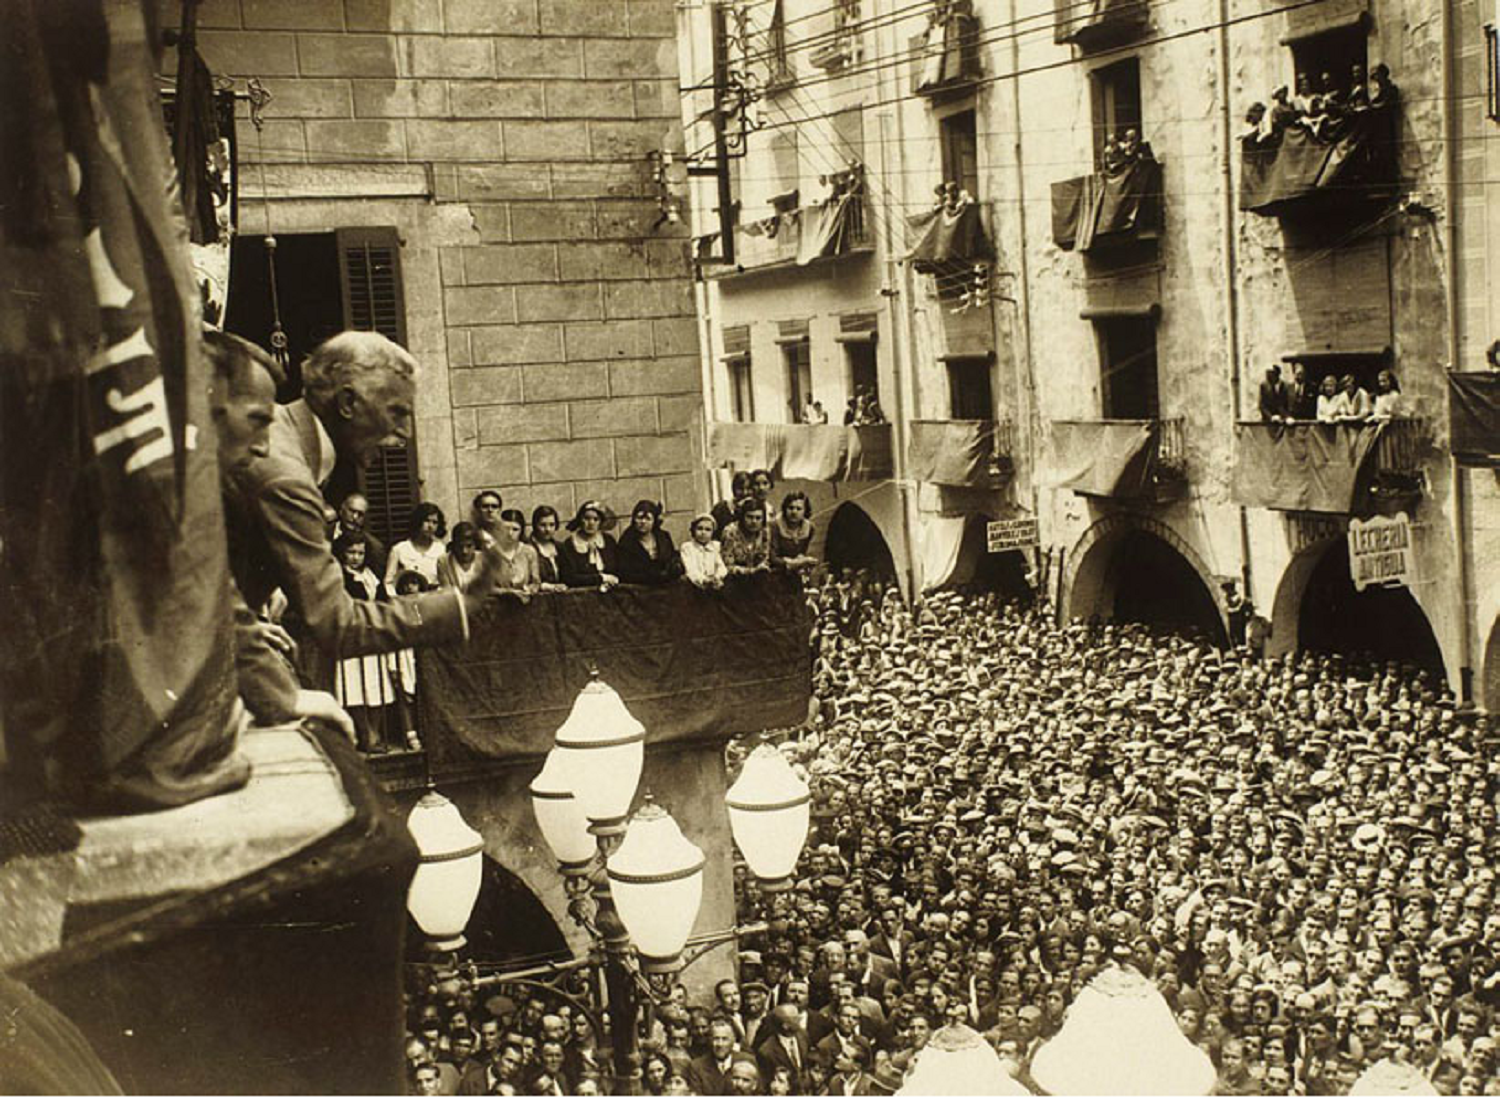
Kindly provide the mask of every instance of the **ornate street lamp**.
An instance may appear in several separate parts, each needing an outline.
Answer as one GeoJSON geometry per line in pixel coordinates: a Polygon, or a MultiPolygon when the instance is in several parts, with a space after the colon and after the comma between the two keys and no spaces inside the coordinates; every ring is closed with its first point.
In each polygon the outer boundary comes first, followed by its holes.
{"type": "Polygon", "coordinates": [[[408,911],[426,936],[432,950],[450,952],[465,945],[464,931],[478,897],[482,876],[482,836],[465,822],[456,805],[430,787],[414,806],[406,824],[420,851],[419,862],[408,891],[408,911]]]}
{"type": "Polygon", "coordinates": [[[649,974],[670,974],[682,969],[682,952],[696,920],[701,902],[705,856],[701,849],[686,839],[669,813],[649,800],[631,820],[622,845],[607,861],[608,884],[617,911],[636,948],[644,970],[649,974]]]}
{"type": "Polygon", "coordinates": [[[725,795],[733,837],[749,868],[768,891],[788,890],[792,886],[791,875],[806,841],[810,825],[811,796],[807,783],[795,773],[779,751],[767,742],[755,748],[746,759],[738,779],[725,795]]]}
{"type": "Polygon", "coordinates": [[[590,833],[588,820],[559,761],[566,754],[555,748],[548,753],[542,771],[529,783],[533,811],[544,839],[565,877],[579,876],[588,866],[596,853],[596,837],[590,833]]]}
{"type": "Polygon", "coordinates": [[[557,731],[555,739],[556,767],[563,782],[570,787],[588,820],[590,831],[601,838],[622,835],[643,767],[645,727],[628,711],[617,693],[595,675],[578,696],[567,719],[557,731]]]}
{"type": "Polygon", "coordinates": [[[1031,1066],[1031,1078],[1047,1094],[1063,1096],[1201,1096],[1209,1094],[1217,1078],[1211,1059],[1183,1036],[1164,998],[1150,981],[1132,968],[1110,967],[1095,976],[1069,1006],[1061,1030],[1038,1049],[1031,1066]]]}

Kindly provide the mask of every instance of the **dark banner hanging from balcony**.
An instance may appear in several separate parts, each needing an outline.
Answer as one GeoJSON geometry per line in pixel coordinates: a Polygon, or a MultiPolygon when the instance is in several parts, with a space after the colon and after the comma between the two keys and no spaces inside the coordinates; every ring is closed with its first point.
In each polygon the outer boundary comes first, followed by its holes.
{"type": "Polygon", "coordinates": [[[1160,163],[1147,153],[1116,169],[1057,182],[1052,185],[1052,220],[1054,241],[1060,249],[1087,252],[1096,245],[1132,239],[1159,231],[1162,223],[1162,177],[1160,163]]]}
{"type": "Polygon", "coordinates": [[[938,205],[907,220],[909,227],[919,237],[907,258],[917,272],[932,272],[991,259],[993,252],[982,223],[979,203],[971,201],[938,205]]]}
{"type": "Polygon", "coordinates": [[[1463,464],[1500,467],[1500,372],[1456,373],[1449,375],[1450,419],[1451,452],[1463,464]]]}
{"type": "Polygon", "coordinates": [[[1241,139],[1242,161],[1239,208],[1265,216],[1283,216],[1315,202],[1331,207],[1393,192],[1397,184],[1395,145],[1396,103],[1349,112],[1340,118],[1319,119],[1320,126],[1292,123],[1241,139]]]}
{"type": "Polygon", "coordinates": [[[1153,432],[1152,423],[1143,421],[1077,422],[1060,421],[1052,423],[1052,447],[1056,465],[1055,484],[1082,494],[1104,497],[1131,498],[1142,494],[1147,486],[1153,432]]]}
{"type": "Polygon", "coordinates": [[[919,481],[942,485],[987,488],[1001,487],[1010,474],[996,462],[996,422],[974,420],[928,421],[915,420],[910,423],[907,459],[910,477],[919,481]]]}
{"type": "Polygon", "coordinates": [[[1238,503],[1283,511],[1301,511],[1349,514],[1356,509],[1362,471],[1383,430],[1382,424],[1246,423],[1236,427],[1237,450],[1233,479],[1233,497],[1238,503]]]}
{"type": "Polygon", "coordinates": [[[887,424],[860,426],[802,425],[716,422],[709,426],[708,454],[710,465],[740,470],[767,469],[779,478],[839,482],[884,479],[892,476],[891,426],[887,424]]]}
{"type": "Polygon", "coordinates": [[[783,572],[732,578],[721,592],[704,592],[683,580],[663,588],[620,586],[607,593],[580,591],[536,596],[527,604],[498,598],[473,621],[469,643],[418,651],[422,732],[434,768],[483,759],[539,758],[547,752],[593,664],[646,728],[648,744],[797,725],[806,719],[811,688],[810,615],[799,580],[783,572]]]}
{"type": "Polygon", "coordinates": [[[245,783],[250,767],[235,749],[241,711],[235,692],[229,589],[215,452],[207,406],[207,383],[182,213],[175,196],[156,86],[158,41],[138,0],[95,0],[91,3],[0,3],[7,39],[7,63],[0,66],[0,225],[0,314],[0,541],[5,549],[4,602],[7,618],[0,670],[9,773],[33,787],[111,808],[177,805],[245,783]]]}
{"type": "Polygon", "coordinates": [[[1123,40],[1143,30],[1147,22],[1148,10],[1147,0],[1055,0],[1054,41],[1058,44],[1072,42],[1085,49],[1094,49],[1123,40]]]}

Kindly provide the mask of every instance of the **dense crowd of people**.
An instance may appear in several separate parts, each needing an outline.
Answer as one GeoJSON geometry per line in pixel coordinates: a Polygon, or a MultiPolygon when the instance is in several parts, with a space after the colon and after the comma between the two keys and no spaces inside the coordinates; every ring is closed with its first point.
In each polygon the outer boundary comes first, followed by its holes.
{"type": "MultiPolygon", "coordinates": [[[[814,824],[793,891],[770,895],[736,866],[738,917],[767,927],[740,940],[739,972],[694,1001],[681,988],[653,1011],[642,1043],[648,1094],[881,1094],[893,1092],[934,1029],[959,1022],[979,1030],[1025,1084],[1036,1049],[1058,1031],[1076,994],[1106,965],[1128,965],[1155,982],[1185,1035],[1214,1061],[1220,1094],[1341,1094],[1381,1058],[1408,1063],[1445,1094],[1499,1093],[1500,909],[1495,900],[1497,786],[1487,719],[1458,712],[1435,674],[1369,658],[1308,655],[1269,661],[1136,625],[1057,625],[1047,606],[945,592],[908,605],[894,588],[858,573],[808,587],[816,616],[816,709],[807,727],[771,737],[814,791],[814,824]]],[[[411,1051],[452,1092],[590,1093],[607,1086],[597,1021],[581,992],[575,1005],[466,994],[475,1008],[427,1006],[411,1051]]],[[[731,745],[731,775],[751,745],[764,736],[731,745]]]]}

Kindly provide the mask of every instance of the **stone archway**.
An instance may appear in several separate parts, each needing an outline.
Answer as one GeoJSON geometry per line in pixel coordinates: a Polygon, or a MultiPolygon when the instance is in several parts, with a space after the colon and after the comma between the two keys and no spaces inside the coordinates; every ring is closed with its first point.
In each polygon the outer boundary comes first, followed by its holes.
{"type": "Polygon", "coordinates": [[[1493,714],[1500,710],[1500,617],[1497,617],[1488,636],[1483,655],[1479,693],[1481,707],[1493,714]]]}
{"type": "MultiPolygon", "coordinates": [[[[567,940],[550,912],[521,878],[485,853],[480,892],[465,932],[467,942],[465,954],[477,963],[489,965],[486,969],[504,969],[504,964],[532,965],[549,960],[562,962],[572,957],[567,940]]],[[[408,948],[420,948],[425,938],[408,917],[408,948]]]]}
{"type": "Polygon", "coordinates": [[[1405,588],[1355,590],[1349,573],[1347,540],[1342,535],[1318,541],[1292,558],[1278,586],[1271,614],[1272,634],[1267,646],[1273,657],[1300,649],[1348,653],[1367,652],[1381,658],[1407,661],[1431,667],[1446,678],[1441,649],[1430,620],[1417,597],[1405,588]]]}
{"type": "Polygon", "coordinates": [[[1061,609],[1066,620],[1098,618],[1201,630],[1218,644],[1228,643],[1227,622],[1212,573],[1196,552],[1169,527],[1150,517],[1119,513],[1100,520],[1083,535],[1072,550],[1065,573],[1061,609]]]}
{"type": "Polygon", "coordinates": [[[895,563],[890,546],[879,527],[867,512],[851,501],[838,506],[829,522],[823,549],[824,560],[834,569],[864,569],[879,577],[894,581],[897,577],[895,563]]]}

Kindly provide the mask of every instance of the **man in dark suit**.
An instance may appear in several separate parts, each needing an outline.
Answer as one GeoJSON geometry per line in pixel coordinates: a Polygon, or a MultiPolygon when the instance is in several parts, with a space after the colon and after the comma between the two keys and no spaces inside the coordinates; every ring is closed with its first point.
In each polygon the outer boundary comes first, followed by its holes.
{"type": "Polygon", "coordinates": [[[709,1029],[708,1053],[691,1060],[686,1071],[687,1082],[697,1096],[727,1096],[733,1092],[730,1080],[730,1071],[736,1061],[747,1060],[754,1065],[755,1057],[736,1049],[735,1026],[728,1020],[720,1016],[712,1019],[709,1029]]]}
{"type": "Polygon", "coordinates": [[[804,1072],[812,1050],[806,1032],[799,1026],[797,1008],[790,1004],[783,1004],[772,1011],[769,1017],[773,1030],[771,1037],[756,1051],[764,1079],[768,1084],[777,1067],[785,1067],[792,1072],[792,1096],[801,1096],[804,1092],[804,1072]]]}
{"type": "Polygon", "coordinates": [[[366,465],[388,439],[409,439],[412,433],[416,362],[405,350],[376,333],[346,332],[328,340],[309,356],[303,367],[304,398],[276,410],[268,453],[231,476],[225,502],[232,572],[249,606],[259,608],[279,586],[289,600],[289,624],[299,642],[305,684],[331,690],[336,659],[396,650],[403,647],[467,639],[470,618],[493,591],[501,564],[497,549],[483,551],[481,569],[461,592],[439,592],[391,603],[353,600],[345,591],[342,570],[330,551],[321,490],[341,457],[366,465]]]}
{"type": "Polygon", "coordinates": [[[1315,419],[1318,394],[1316,388],[1308,381],[1306,365],[1300,362],[1293,363],[1292,380],[1287,386],[1287,396],[1288,418],[1301,421],[1310,421],[1315,419]]]}
{"type": "Polygon", "coordinates": [[[883,992],[885,982],[899,978],[894,962],[873,952],[869,936],[862,929],[854,928],[846,932],[844,936],[847,963],[846,970],[848,976],[856,984],[859,993],[877,999],[883,992]]]}
{"type": "Polygon", "coordinates": [[[1259,408],[1261,420],[1265,422],[1283,422],[1291,416],[1287,389],[1280,377],[1280,366],[1273,364],[1267,368],[1265,376],[1259,387],[1259,408]]]}
{"type": "MultiPolygon", "coordinates": [[[[837,1067],[837,1059],[841,1056],[850,1058],[863,1054],[866,1062],[873,1051],[872,1041],[860,1033],[861,1009],[854,1001],[844,1001],[838,1006],[834,1030],[814,1045],[817,1051],[837,1067]]],[[[859,1069],[864,1069],[866,1063],[862,1062],[859,1069]]]]}

